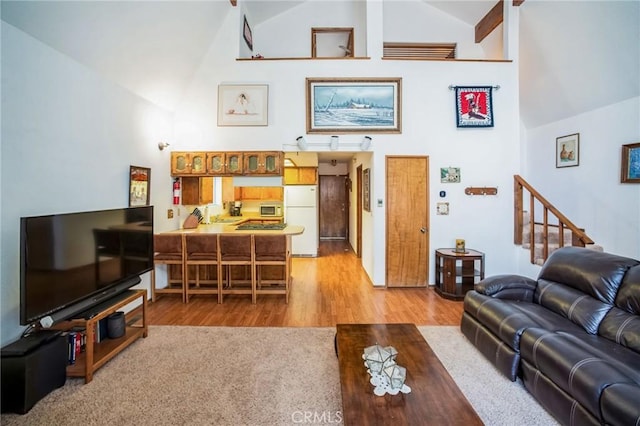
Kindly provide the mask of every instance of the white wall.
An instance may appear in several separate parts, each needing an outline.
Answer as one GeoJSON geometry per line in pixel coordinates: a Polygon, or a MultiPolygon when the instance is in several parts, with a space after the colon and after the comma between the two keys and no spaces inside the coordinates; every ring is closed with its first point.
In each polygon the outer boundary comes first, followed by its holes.
{"type": "Polygon", "coordinates": [[[257,52],[266,58],[283,57],[311,57],[311,28],[342,27],[354,27],[354,55],[360,57],[367,56],[366,47],[366,31],[367,25],[365,17],[366,7],[366,1],[355,0],[357,1],[331,2],[303,2],[298,6],[290,9],[283,13],[256,26],[254,32],[254,56],[257,52]]]}
{"type": "Polygon", "coordinates": [[[635,258],[640,258],[640,184],[621,184],[621,145],[640,141],[640,128],[637,121],[640,116],[640,97],[634,98],[527,131],[526,136],[526,160],[522,176],[541,193],[556,207],[579,227],[584,228],[589,236],[606,251],[635,258]],[[555,168],[556,138],[578,132],[580,136],[579,163],[577,167],[555,168]]]}
{"type": "MultiPolygon", "coordinates": [[[[512,241],[512,176],[519,171],[520,150],[519,139],[519,119],[516,64],[507,62],[484,62],[384,61],[373,57],[369,60],[294,61],[236,61],[238,51],[228,47],[238,45],[228,34],[237,34],[239,11],[231,11],[196,75],[176,115],[177,122],[188,122],[194,136],[179,139],[172,148],[177,150],[216,149],[225,150],[234,149],[295,150],[295,138],[306,132],[305,77],[402,77],[402,134],[373,134],[373,155],[364,168],[371,168],[373,211],[363,215],[363,264],[374,285],[385,285],[385,155],[429,155],[431,209],[430,240],[431,250],[441,247],[451,247],[457,237],[467,239],[467,246],[486,252],[486,274],[514,271],[516,254],[512,241]],[[265,127],[218,127],[216,121],[217,85],[230,82],[237,83],[261,82],[269,85],[269,125],[265,127]],[[500,90],[494,92],[495,127],[480,129],[457,129],[455,122],[455,100],[450,85],[500,85],[500,90]],[[448,166],[462,167],[462,182],[458,184],[440,184],[439,168],[448,166]],[[469,186],[498,186],[499,194],[494,197],[469,197],[464,194],[464,187],[469,186]],[[451,210],[450,216],[436,216],[435,209],[440,189],[447,189],[451,210]],[[383,199],[383,207],[377,207],[377,199],[383,199]]],[[[308,13],[330,26],[335,12],[320,2],[309,2],[308,13]]],[[[260,43],[281,43],[281,35],[273,33],[273,39],[258,26],[253,34],[261,34],[260,43]]],[[[326,142],[327,135],[311,134],[304,136],[310,144],[326,142]]],[[[369,38],[373,31],[381,31],[384,25],[368,22],[369,38]]],[[[268,26],[286,27],[288,22],[273,19],[268,26]]],[[[362,135],[345,135],[342,139],[360,140],[362,135]]],[[[428,279],[433,282],[433,258],[428,279]]],[[[395,22],[395,27],[404,27],[404,22],[395,22]]],[[[297,14],[297,19],[304,21],[306,16],[297,14]]],[[[385,25],[392,19],[385,15],[385,25]]]]}
{"type": "MultiPolygon", "coordinates": [[[[2,114],[1,227],[2,231],[1,260],[1,340],[4,344],[17,338],[22,331],[19,322],[19,219],[23,216],[124,207],[128,205],[129,165],[151,167],[151,201],[155,206],[155,220],[165,215],[170,202],[169,151],[160,152],[157,147],[158,138],[170,135],[172,123],[170,114],[122,88],[107,81],[90,70],[2,21],[2,114]]],[[[148,287],[149,274],[144,274],[142,287],[148,287]]],[[[175,227],[165,221],[159,221],[160,228],[175,227]]]]}

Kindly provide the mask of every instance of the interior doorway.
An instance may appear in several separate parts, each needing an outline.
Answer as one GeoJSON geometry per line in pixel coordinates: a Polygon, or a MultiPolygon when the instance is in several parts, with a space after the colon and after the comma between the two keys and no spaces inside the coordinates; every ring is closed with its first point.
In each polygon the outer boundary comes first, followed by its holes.
{"type": "Polygon", "coordinates": [[[348,213],[347,182],[348,176],[344,175],[319,175],[319,236],[320,240],[348,240],[348,213]]]}
{"type": "Polygon", "coordinates": [[[386,156],[386,287],[424,287],[428,286],[429,256],[429,204],[428,156],[386,156]]]}

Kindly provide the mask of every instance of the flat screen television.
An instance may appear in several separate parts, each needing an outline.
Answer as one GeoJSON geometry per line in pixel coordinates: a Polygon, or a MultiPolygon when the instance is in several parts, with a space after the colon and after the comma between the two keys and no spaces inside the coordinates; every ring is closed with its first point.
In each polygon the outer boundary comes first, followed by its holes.
{"type": "Polygon", "coordinates": [[[153,205],[106,210],[28,217],[21,217],[20,222],[20,325],[31,325],[48,316],[46,323],[58,322],[72,317],[124,291],[140,282],[140,274],[147,272],[153,267],[153,205]]]}

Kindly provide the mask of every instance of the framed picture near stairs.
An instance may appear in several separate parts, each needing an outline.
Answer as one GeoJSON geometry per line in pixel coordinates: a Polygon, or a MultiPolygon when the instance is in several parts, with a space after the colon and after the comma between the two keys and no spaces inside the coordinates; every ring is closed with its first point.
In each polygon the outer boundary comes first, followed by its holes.
{"type": "Polygon", "coordinates": [[[579,165],[579,133],[576,133],[556,138],[556,168],[570,167],[579,165]]]}
{"type": "Polygon", "coordinates": [[[622,146],[621,179],[621,183],[640,183],[640,143],[634,143],[632,144],[627,144],[622,146]]]}

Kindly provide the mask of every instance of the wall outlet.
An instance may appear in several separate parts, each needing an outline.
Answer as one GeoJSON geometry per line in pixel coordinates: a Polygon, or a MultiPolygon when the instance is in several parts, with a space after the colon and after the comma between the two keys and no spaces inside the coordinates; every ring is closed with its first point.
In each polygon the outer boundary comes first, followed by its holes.
{"type": "Polygon", "coordinates": [[[173,209],[168,209],[167,213],[167,217],[168,219],[172,219],[174,215],[173,209]]]}

